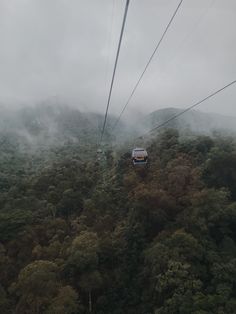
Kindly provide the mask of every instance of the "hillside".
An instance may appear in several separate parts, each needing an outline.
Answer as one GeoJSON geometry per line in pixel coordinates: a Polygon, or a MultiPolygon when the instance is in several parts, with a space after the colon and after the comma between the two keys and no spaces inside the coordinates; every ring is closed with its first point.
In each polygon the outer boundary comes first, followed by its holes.
{"type": "MultiPolygon", "coordinates": [[[[54,147],[60,147],[72,143],[76,143],[79,147],[91,146],[95,147],[99,139],[99,133],[102,127],[104,117],[102,114],[81,112],[78,109],[64,105],[54,104],[44,104],[12,110],[5,107],[0,107],[0,140],[2,144],[6,140],[11,142],[13,146],[19,146],[25,149],[31,150],[54,147]]],[[[121,146],[127,140],[131,139],[162,123],[182,111],[181,109],[170,108],[158,110],[139,120],[121,121],[113,134],[111,129],[116,119],[116,116],[110,116],[108,122],[104,140],[107,142],[117,141],[121,146]]],[[[222,132],[236,131],[236,118],[213,114],[205,113],[193,110],[181,116],[167,125],[168,128],[174,128],[178,130],[182,133],[188,131],[199,134],[212,134],[213,131],[224,131],[222,132]]]]}
{"type": "Polygon", "coordinates": [[[61,145],[66,142],[70,142],[83,143],[89,140],[92,143],[96,141],[94,134],[96,134],[102,119],[102,115],[90,114],[84,114],[77,110],[66,106],[50,105],[38,105],[38,106],[19,109],[17,110],[8,110],[4,108],[0,108],[0,134],[9,134],[18,136],[20,140],[31,145],[61,145]]]}
{"type": "Polygon", "coordinates": [[[91,152],[87,152],[89,158],[85,160],[78,153],[78,144],[73,142],[56,150],[52,147],[46,158],[44,154],[38,154],[34,157],[22,154],[5,143],[1,150],[0,171],[0,313],[5,314],[13,313],[80,314],[145,314],[234,313],[236,302],[236,284],[235,280],[236,258],[236,145],[232,138],[224,137],[215,139],[205,136],[195,136],[188,140],[181,138],[175,129],[163,131],[148,146],[150,161],[147,168],[135,169],[132,165],[129,151],[116,158],[108,151],[106,164],[98,163],[91,152]]]}
{"type": "MultiPolygon", "coordinates": [[[[217,114],[213,113],[205,113],[196,110],[192,110],[179,117],[175,120],[168,123],[167,128],[175,128],[183,132],[184,131],[189,130],[195,133],[202,134],[212,134],[213,131],[236,131],[236,117],[230,117],[217,114]]],[[[163,122],[176,115],[181,113],[184,109],[170,108],[167,108],[155,111],[148,115],[143,121],[143,123],[147,129],[151,129],[156,126],[163,123],[163,122]]]]}

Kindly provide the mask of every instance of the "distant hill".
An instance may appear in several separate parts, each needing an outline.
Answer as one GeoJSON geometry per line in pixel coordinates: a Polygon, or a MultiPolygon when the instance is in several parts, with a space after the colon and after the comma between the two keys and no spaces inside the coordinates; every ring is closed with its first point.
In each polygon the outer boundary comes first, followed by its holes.
{"type": "MultiPolygon", "coordinates": [[[[236,117],[231,117],[213,113],[204,113],[200,111],[193,110],[185,113],[181,116],[167,124],[166,127],[176,128],[181,131],[190,130],[195,133],[199,133],[210,134],[215,130],[228,131],[236,131],[236,117]]],[[[184,109],[170,108],[165,109],[157,110],[146,116],[143,122],[145,129],[151,129],[161,124],[170,118],[182,112],[184,109]]]]}
{"type": "MultiPolygon", "coordinates": [[[[5,107],[0,107],[0,144],[2,148],[5,142],[7,147],[36,148],[34,147],[42,148],[63,146],[65,144],[76,144],[83,146],[95,146],[99,139],[104,117],[102,114],[85,112],[82,112],[75,108],[69,106],[57,104],[41,104],[36,106],[13,109],[5,107]]],[[[171,108],[167,108],[155,111],[137,122],[134,118],[126,122],[121,121],[113,134],[111,131],[115,121],[116,117],[109,115],[108,121],[104,138],[104,142],[116,140],[120,145],[126,140],[132,139],[142,134],[183,111],[181,109],[171,108]]],[[[211,114],[193,110],[186,113],[168,124],[166,127],[176,128],[182,132],[189,131],[200,134],[210,134],[213,130],[236,131],[236,117],[228,117],[216,114],[211,114]]]]}
{"type": "MultiPolygon", "coordinates": [[[[42,146],[53,145],[58,146],[66,143],[91,144],[95,144],[98,140],[104,117],[102,114],[92,113],[85,113],[81,112],[77,109],[64,105],[43,104],[31,107],[27,107],[13,110],[5,107],[0,107],[0,137],[8,137],[15,143],[42,146]]],[[[114,119],[113,117],[109,117],[108,126],[114,119]]]]}

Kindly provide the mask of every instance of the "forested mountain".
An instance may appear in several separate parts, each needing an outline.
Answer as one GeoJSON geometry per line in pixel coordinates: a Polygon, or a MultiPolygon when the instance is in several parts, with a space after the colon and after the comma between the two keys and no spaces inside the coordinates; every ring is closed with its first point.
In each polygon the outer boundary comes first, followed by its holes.
{"type": "Polygon", "coordinates": [[[95,144],[85,141],[80,142],[80,136],[76,137],[76,132],[90,130],[91,136],[97,127],[98,116],[84,120],[78,112],[68,111],[56,112],[49,108],[34,116],[31,109],[25,109],[21,119],[13,122],[13,116],[5,118],[5,126],[1,121],[0,190],[0,313],[33,314],[84,314],[88,313],[105,314],[193,314],[218,313],[231,314],[236,312],[236,145],[232,137],[196,135],[182,137],[176,129],[167,129],[161,132],[152,140],[148,142],[149,164],[144,168],[134,168],[130,159],[130,151],[125,147],[120,147],[115,156],[111,150],[106,150],[104,160],[99,162],[96,158],[95,144]],[[45,150],[42,145],[48,130],[54,134],[53,118],[57,122],[54,140],[45,150]],[[25,144],[19,141],[19,131],[25,129],[30,136],[29,140],[23,133],[25,144]],[[32,145],[37,141],[39,148],[35,151],[28,151],[31,139],[32,145]],[[65,140],[75,136],[77,140],[65,140]]]}
{"type": "Polygon", "coordinates": [[[79,144],[84,144],[88,141],[92,144],[96,142],[97,139],[95,135],[100,127],[103,118],[102,115],[96,114],[83,113],[76,109],[63,105],[52,105],[43,104],[32,107],[26,107],[18,109],[9,110],[4,107],[0,108],[0,135],[6,135],[9,139],[9,135],[16,138],[20,144],[24,143],[30,147],[43,146],[60,146],[66,144],[64,143],[73,142],[79,144]]]}
{"type": "MultiPolygon", "coordinates": [[[[62,147],[71,143],[76,144],[81,147],[86,145],[90,147],[96,145],[99,140],[99,136],[103,123],[103,115],[95,113],[82,112],[75,108],[62,104],[50,104],[45,103],[34,106],[15,109],[10,109],[0,105],[0,143],[9,142],[13,147],[17,146],[28,151],[33,150],[51,149],[53,147],[62,147]]],[[[159,110],[141,118],[133,117],[125,121],[120,121],[113,133],[112,128],[116,120],[116,116],[109,116],[108,122],[105,135],[105,142],[117,142],[121,145],[125,141],[142,134],[183,111],[181,109],[171,108],[159,110]]],[[[223,116],[215,114],[209,114],[198,111],[191,111],[171,122],[166,126],[179,130],[181,134],[190,132],[208,135],[212,134],[215,130],[230,131],[236,131],[236,118],[223,116]]]]}
{"type": "MultiPolygon", "coordinates": [[[[168,124],[168,127],[177,129],[183,132],[189,130],[196,133],[208,135],[217,130],[226,131],[236,131],[236,117],[230,117],[217,114],[213,113],[204,113],[200,111],[195,110],[191,110],[182,115],[168,124]]],[[[170,108],[167,108],[155,111],[150,114],[143,120],[143,124],[148,128],[146,129],[151,129],[160,124],[161,124],[172,117],[181,113],[184,109],[170,108]]]]}

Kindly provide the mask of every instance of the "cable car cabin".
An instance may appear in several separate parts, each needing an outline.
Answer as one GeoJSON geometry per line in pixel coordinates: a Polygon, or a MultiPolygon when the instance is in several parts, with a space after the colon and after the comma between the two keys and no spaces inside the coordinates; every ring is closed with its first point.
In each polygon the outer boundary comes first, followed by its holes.
{"type": "Polygon", "coordinates": [[[134,150],[133,148],[132,155],[132,160],[134,165],[145,165],[147,164],[148,156],[147,151],[145,149],[141,148],[135,148],[134,150]]]}

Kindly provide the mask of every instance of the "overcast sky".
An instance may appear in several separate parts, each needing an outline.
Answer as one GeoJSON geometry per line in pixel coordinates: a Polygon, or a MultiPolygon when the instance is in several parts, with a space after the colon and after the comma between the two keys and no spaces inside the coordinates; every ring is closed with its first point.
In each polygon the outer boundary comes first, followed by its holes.
{"type": "MultiPolygon", "coordinates": [[[[103,112],[105,108],[119,34],[124,10],[125,0],[0,0],[0,102],[12,105],[32,104],[52,98],[78,106],[82,110],[98,111],[103,112]]],[[[236,0],[185,0],[170,29],[128,108],[126,115],[142,112],[148,113],[154,110],[167,107],[175,107],[184,108],[203,98],[236,78],[236,0]]],[[[180,0],[131,0],[111,103],[110,112],[118,114],[122,108],[176,7],[180,0]]],[[[200,110],[236,116],[236,85],[201,106],[200,110]]]]}

